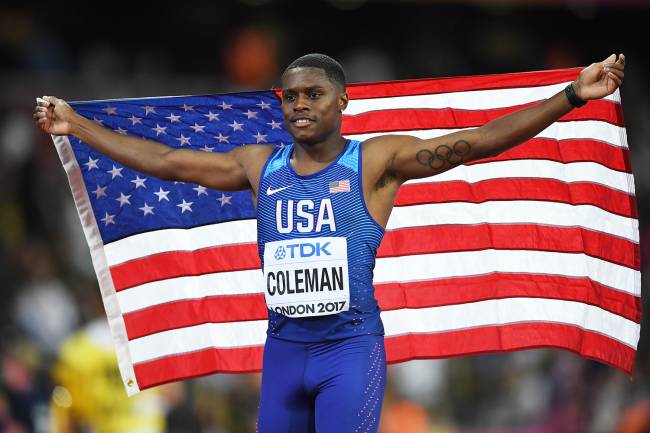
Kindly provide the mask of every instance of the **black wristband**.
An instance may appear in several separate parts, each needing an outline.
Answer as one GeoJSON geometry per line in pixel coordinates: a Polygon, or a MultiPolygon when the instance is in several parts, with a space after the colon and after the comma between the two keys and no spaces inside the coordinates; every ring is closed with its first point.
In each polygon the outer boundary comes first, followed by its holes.
{"type": "Polygon", "coordinates": [[[573,86],[573,83],[570,83],[565,89],[565,94],[569,102],[572,106],[577,108],[581,107],[587,103],[588,102],[584,100],[579,97],[578,96],[575,92],[575,90],[573,86]]]}

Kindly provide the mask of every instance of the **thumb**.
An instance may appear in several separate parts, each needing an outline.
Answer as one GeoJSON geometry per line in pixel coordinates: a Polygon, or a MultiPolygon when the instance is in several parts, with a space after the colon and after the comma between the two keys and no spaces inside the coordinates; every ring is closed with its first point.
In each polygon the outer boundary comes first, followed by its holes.
{"type": "Polygon", "coordinates": [[[616,61],[617,57],[616,54],[612,54],[601,63],[605,64],[608,63],[612,63],[616,61]]]}
{"type": "Polygon", "coordinates": [[[42,99],[43,99],[50,104],[50,106],[54,107],[56,104],[60,102],[61,101],[57,98],[53,96],[43,96],[42,99]]]}

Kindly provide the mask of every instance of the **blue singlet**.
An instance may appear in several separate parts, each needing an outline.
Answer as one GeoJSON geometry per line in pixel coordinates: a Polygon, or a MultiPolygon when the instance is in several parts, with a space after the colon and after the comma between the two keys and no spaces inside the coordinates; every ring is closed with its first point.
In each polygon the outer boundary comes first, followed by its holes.
{"type": "Polygon", "coordinates": [[[293,145],[274,150],[263,169],[258,192],[258,247],[263,266],[265,290],[269,319],[264,357],[259,423],[260,433],[315,432],[376,432],[385,386],[385,355],[382,324],[372,282],[376,252],[385,230],[373,219],[366,208],[362,188],[361,142],[348,139],[341,154],[323,170],[306,176],[296,174],[290,163],[293,145]]]}

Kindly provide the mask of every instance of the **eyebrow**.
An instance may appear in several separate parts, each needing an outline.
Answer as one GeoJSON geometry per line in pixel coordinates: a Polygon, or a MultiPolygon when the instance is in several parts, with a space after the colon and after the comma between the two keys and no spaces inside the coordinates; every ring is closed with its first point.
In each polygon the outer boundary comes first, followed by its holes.
{"type": "Polygon", "coordinates": [[[302,90],[303,91],[307,92],[315,90],[325,90],[325,87],[321,85],[311,85],[313,86],[301,87],[296,87],[292,88],[282,89],[282,93],[293,92],[298,92],[302,90]]]}

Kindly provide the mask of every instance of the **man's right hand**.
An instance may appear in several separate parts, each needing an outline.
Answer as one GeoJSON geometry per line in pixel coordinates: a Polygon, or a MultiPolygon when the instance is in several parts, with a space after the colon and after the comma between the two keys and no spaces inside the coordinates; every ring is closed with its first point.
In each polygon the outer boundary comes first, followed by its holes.
{"type": "Polygon", "coordinates": [[[37,103],[34,110],[33,118],[37,126],[46,133],[53,135],[71,135],[72,121],[76,113],[64,100],[51,96],[44,96],[36,99],[37,103]]]}

